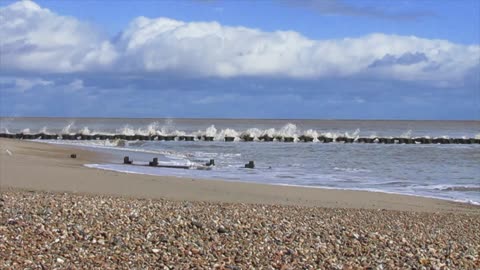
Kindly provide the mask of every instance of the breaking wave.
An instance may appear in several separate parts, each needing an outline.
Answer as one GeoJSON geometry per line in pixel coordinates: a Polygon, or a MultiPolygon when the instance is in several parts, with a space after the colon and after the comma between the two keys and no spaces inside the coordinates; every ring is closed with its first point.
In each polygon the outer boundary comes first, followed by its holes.
{"type": "MultiPolygon", "coordinates": [[[[175,129],[173,123],[169,123],[161,125],[157,122],[152,123],[143,128],[135,128],[129,125],[125,125],[114,130],[96,130],[86,126],[75,128],[75,122],[71,122],[56,132],[60,134],[72,134],[92,135],[96,134],[109,135],[120,134],[130,136],[136,135],[153,136],[159,135],[168,136],[189,136],[200,137],[204,136],[211,137],[215,140],[223,140],[227,137],[232,137],[236,141],[240,140],[244,137],[252,137],[254,141],[262,137],[267,136],[272,138],[281,137],[289,137],[297,141],[303,136],[313,138],[313,141],[318,141],[318,137],[322,137],[335,139],[341,137],[356,139],[360,138],[360,128],[353,131],[338,132],[340,131],[318,130],[310,129],[302,130],[292,123],[288,123],[279,129],[271,128],[262,129],[256,128],[248,128],[244,130],[236,130],[232,128],[218,129],[212,125],[203,130],[198,130],[193,132],[184,131],[175,129]]],[[[36,134],[40,133],[49,134],[57,133],[49,130],[48,127],[43,127],[35,132],[29,128],[18,131],[24,134],[36,134]]],[[[412,135],[412,130],[408,130],[396,136],[382,136],[385,138],[417,138],[412,135]]],[[[378,137],[374,131],[369,134],[362,134],[363,137],[374,138],[378,137]]],[[[427,138],[451,138],[448,136],[421,136],[427,138]]],[[[6,127],[2,127],[1,133],[13,134],[6,127]]],[[[474,139],[480,139],[480,134],[476,134],[474,139]]],[[[467,138],[465,135],[463,138],[467,138]]]]}

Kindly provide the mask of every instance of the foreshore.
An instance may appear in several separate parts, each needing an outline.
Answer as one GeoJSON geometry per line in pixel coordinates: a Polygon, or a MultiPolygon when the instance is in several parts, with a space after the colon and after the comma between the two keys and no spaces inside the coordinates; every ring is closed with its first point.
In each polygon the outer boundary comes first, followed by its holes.
{"type": "Polygon", "coordinates": [[[340,208],[377,209],[432,212],[480,212],[480,207],[456,202],[412,196],[399,195],[376,192],[340,190],[283,186],[186,178],[131,174],[88,168],[83,164],[107,162],[109,157],[90,150],[71,146],[5,139],[0,139],[0,175],[1,179],[0,185],[1,189],[10,188],[41,191],[68,192],[86,194],[96,194],[155,199],[159,198],[183,201],[201,201],[216,202],[272,204],[340,208]],[[69,158],[72,153],[78,154],[76,159],[69,158]],[[7,155],[6,150],[12,153],[7,155]]]}
{"type": "Polygon", "coordinates": [[[127,174],[88,168],[83,164],[105,162],[109,157],[84,149],[33,142],[0,139],[0,185],[2,200],[0,208],[0,268],[85,268],[89,269],[138,268],[158,269],[166,266],[175,268],[224,269],[346,269],[362,267],[405,268],[435,267],[449,269],[478,269],[480,244],[480,207],[471,205],[435,199],[371,192],[292,187],[197,179],[127,174]],[[78,154],[76,159],[69,158],[72,153],[78,154]]]}

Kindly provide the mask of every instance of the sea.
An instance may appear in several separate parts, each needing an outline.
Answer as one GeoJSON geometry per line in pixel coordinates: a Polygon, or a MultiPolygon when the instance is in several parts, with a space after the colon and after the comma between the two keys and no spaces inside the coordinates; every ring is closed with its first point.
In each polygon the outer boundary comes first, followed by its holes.
{"type": "Polygon", "coordinates": [[[245,142],[239,138],[246,134],[257,138],[265,134],[298,138],[302,135],[333,137],[394,137],[413,138],[417,137],[480,138],[480,121],[407,121],[377,120],[312,120],[290,119],[192,119],[160,118],[153,119],[109,118],[17,118],[1,117],[0,122],[0,132],[16,133],[97,134],[189,135],[214,137],[214,141],[132,141],[110,140],[75,141],[61,140],[40,140],[52,144],[66,144],[111,154],[111,161],[100,164],[84,164],[89,167],[120,172],[190,178],[211,179],[318,188],[373,191],[429,197],[480,205],[480,144],[385,144],[301,142],[265,142],[261,141],[245,142]],[[123,156],[128,156],[137,164],[147,164],[156,156],[161,164],[184,165],[206,164],[211,158],[216,162],[212,170],[181,169],[123,165],[123,156]],[[249,161],[254,161],[255,169],[244,168],[249,161]],[[236,137],[234,142],[224,142],[225,136],[236,137]]]}

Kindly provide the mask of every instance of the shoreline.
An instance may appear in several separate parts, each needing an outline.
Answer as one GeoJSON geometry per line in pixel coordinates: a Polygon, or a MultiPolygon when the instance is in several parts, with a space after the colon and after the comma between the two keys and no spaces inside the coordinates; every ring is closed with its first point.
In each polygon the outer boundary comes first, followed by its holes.
{"type": "MultiPolygon", "coordinates": [[[[326,191],[329,190],[342,191],[364,192],[396,195],[438,200],[475,206],[479,206],[480,208],[480,203],[474,202],[469,202],[458,200],[444,198],[438,197],[421,195],[379,190],[356,189],[354,188],[340,188],[320,186],[294,185],[296,184],[270,183],[262,183],[249,181],[239,180],[226,180],[215,178],[208,179],[204,178],[194,178],[195,180],[204,181],[217,181],[248,184],[255,185],[277,186],[284,187],[300,188],[311,189],[318,189],[326,191]]],[[[154,174],[135,172],[117,170],[105,168],[95,167],[102,164],[84,164],[84,167],[92,169],[123,173],[130,175],[141,175],[159,177],[175,177],[181,179],[191,179],[190,177],[172,176],[167,175],[163,176],[154,174]]],[[[121,165],[120,163],[108,163],[110,164],[121,165]]]]}
{"type": "Polygon", "coordinates": [[[161,199],[167,199],[179,201],[192,201],[286,205],[322,207],[334,208],[379,209],[426,212],[466,212],[480,214],[480,206],[461,202],[415,196],[394,194],[381,192],[331,189],[250,183],[227,181],[212,179],[205,180],[201,179],[121,173],[119,172],[88,168],[84,164],[93,163],[101,163],[108,160],[108,155],[73,146],[48,144],[36,142],[0,139],[0,189],[13,188],[13,189],[110,195],[134,198],[161,199]],[[72,159],[68,156],[73,152],[77,153],[77,159],[72,159]],[[11,156],[6,153],[6,148],[11,152],[11,156]]]}

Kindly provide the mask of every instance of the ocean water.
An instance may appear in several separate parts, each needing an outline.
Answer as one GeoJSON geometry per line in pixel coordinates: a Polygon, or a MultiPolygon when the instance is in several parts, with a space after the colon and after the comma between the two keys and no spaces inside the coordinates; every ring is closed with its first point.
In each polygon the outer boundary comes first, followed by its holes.
{"type": "Polygon", "coordinates": [[[243,133],[258,137],[264,134],[298,137],[304,135],[336,137],[340,136],[357,137],[453,137],[480,138],[480,121],[414,121],[308,120],[190,119],[86,119],[46,118],[0,118],[0,132],[51,133],[104,133],[182,135],[204,135],[216,137],[214,141],[127,141],[48,141],[48,143],[69,144],[114,154],[111,162],[104,164],[86,164],[90,167],[133,173],[216,179],[273,184],[342,189],[378,191],[438,198],[480,204],[480,144],[465,145],[363,144],[283,142],[242,142],[239,138],[243,133]],[[203,164],[214,158],[216,165],[210,170],[153,168],[144,166],[131,166],[121,164],[126,154],[138,164],[146,164],[154,157],[158,157],[161,163],[185,165],[203,164]],[[244,169],[244,164],[251,160],[255,162],[256,169],[244,169]],[[225,136],[237,137],[236,142],[223,142],[225,136]]]}

